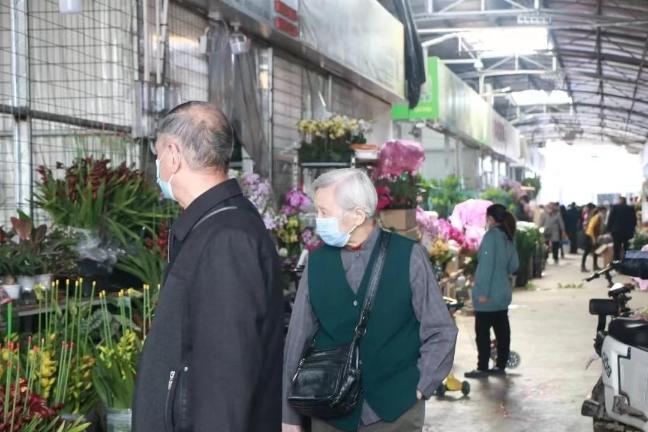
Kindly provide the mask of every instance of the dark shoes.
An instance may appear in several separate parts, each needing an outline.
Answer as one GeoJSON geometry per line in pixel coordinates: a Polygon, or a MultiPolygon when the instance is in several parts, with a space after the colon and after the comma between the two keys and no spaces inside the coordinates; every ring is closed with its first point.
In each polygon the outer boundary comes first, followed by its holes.
{"type": "Polygon", "coordinates": [[[497,368],[493,368],[488,371],[488,374],[492,376],[506,376],[506,372],[505,369],[501,369],[496,367],[497,368]]]}
{"type": "Polygon", "coordinates": [[[494,376],[501,377],[506,376],[506,371],[503,369],[497,368],[493,368],[486,371],[482,370],[476,369],[472,371],[465,373],[465,377],[471,379],[480,379],[487,378],[490,376],[494,376]]]}
{"type": "Polygon", "coordinates": [[[590,271],[585,267],[581,267],[581,272],[584,273],[589,273],[590,271]]]}
{"type": "Polygon", "coordinates": [[[477,369],[474,370],[469,372],[465,372],[465,377],[471,379],[478,379],[487,378],[489,375],[489,371],[485,371],[477,369]]]}

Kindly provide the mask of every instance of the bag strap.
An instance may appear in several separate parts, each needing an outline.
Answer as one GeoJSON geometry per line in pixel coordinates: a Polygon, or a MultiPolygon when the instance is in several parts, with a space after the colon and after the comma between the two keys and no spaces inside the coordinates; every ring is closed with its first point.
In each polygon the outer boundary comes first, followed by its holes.
{"type": "Polygon", "coordinates": [[[383,230],[381,230],[379,241],[379,250],[378,255],[372,269],[371,277],[365,297],[358,324],[356,326],[354,333],[354,338],[357,343],[363,337],[366,332],[369,316],[372,309],[380,281],[389,243],[391,236],[391,234],[383,230]]]}
{"type": "MultiPolygon", "coordinates": [[[[191,312],[190,303],[190,293],[188,288],[185,293],[184,309],[182,318],[181,339],[181,359],[183,366],[187,366],[185,361],[187,356],[193,349],[193,339],[190,330],[189,319],[191,312]]],[[[192,233],[202,224],[209,219],[219,214],[224,212],[238,209],[238,207],[232,206],[225,206],[212,211],[202,217],[191,229],[190,233],[192,233]]]]}

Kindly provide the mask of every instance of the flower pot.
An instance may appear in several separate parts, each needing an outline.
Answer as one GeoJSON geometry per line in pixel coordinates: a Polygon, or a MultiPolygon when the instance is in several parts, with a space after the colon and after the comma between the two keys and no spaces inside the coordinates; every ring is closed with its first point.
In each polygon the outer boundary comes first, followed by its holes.
{"type": "Polygon", "coordinates": [[[417,226],[416,219],[416,209],[392,209],[390,210],[382,210],[380,213],[380,220],[383,228],[396,231],[408,231],[413,229],[417,226]]]}
{"type": "Polygon", "coordinates": [[[20,298],[21,289],[21,285],[19,284],[4,284],[6,285],[2,285],[2,288],[6,293],[12,300],[16,300],[20,298]]]}
{"type": "Polygon", "coordinates": [[[50,289],[52,284],[53,276],[52,274],[42,274],[36,276],[36,284],[40,285],[43,289],[50,289]]]}
{"type": "Polygon", "coordinates": [[[132,415],[132,411],[129,409],[117,410],[119,409],[108,409],[107,411],[106,418],[107,432],[129,432],[132,430],[131,421],[132,415]]]}
{"type": "Polygon", "coordinates": [[[34,291],[33,290],[35,283],[36,285],[36,280],[35,276],[18,276],[17,279],[17,283],[21,286],[23,291],[28,292],[34,291]]]}

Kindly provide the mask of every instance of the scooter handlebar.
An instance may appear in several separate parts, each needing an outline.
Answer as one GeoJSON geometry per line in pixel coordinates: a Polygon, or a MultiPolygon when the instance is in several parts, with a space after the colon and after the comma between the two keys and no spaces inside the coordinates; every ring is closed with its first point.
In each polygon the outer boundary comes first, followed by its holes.
{"type": "Polygon", "coordinates": [[[600,270],[595,272],[590,276],[585,279],[586,282],[589,282],[599,278],[607,274],[612,271],[615,267],[614,263],[612,263],[600,270]]]}

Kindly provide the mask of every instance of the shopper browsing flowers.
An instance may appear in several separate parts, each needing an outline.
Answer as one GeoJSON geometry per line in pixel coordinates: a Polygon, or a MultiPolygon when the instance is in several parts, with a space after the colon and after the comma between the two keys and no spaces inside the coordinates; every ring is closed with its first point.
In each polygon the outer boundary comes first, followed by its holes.
{"type": "Polygon", "coordinates": [[[488,230],[483,239],[478,254],[478,264],[475,277],[475,285],[472,292],[473,303],[475,311],[475,328],[478,353],[478,365],[476,370],[466,373],[466,378],[484,378],[490,375],[504,375],[510,351],[510,328],[508,316],[508,308],[512,299],[512,288],[509,276],[518,270],[519,261],[514,242],[515,230],[515,217],[500,204],[494,204],[487,209],[487,224],[488,230]],[[497,363],[495,369],[489,369],[490,349],[490,331],[493,327],[497,341],[497,363]]]}

